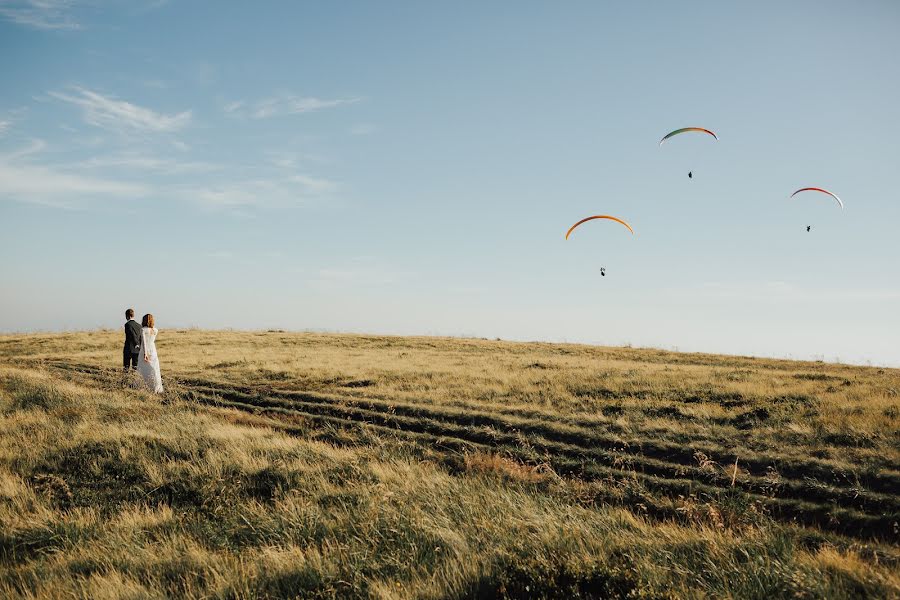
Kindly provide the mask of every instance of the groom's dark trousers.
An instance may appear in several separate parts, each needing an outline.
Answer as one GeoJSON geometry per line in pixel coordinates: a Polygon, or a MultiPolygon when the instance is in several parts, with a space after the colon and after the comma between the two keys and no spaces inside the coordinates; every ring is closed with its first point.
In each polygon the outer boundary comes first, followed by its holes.
{"type": "Polygon", "coordinates": [[[130,368],[135,369],[137,368],[139,356],[139,353],[131,353],[126,351],[123,355],[123,367],[126,371],[130,368]]]}
{"type": "Polygon", "coordinates": [[[141,327],[135,320],[130,320],[124,325],[125,333],[125,343],[123,349],[123,367],[126,371],[130,368],[135,369],[137,368],[141,346],[142,335],[141,334],[141,327]]]}

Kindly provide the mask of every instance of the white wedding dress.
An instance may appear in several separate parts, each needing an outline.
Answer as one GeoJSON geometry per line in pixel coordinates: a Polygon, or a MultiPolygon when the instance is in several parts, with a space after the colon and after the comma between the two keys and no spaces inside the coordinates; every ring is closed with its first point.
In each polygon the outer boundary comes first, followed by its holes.
{"type": "Polygon", "coordinates": [[[155,342],[159,329],[142,327],[142,346],[140,359],[138,361],[138,371],[146,384],[152,391],[159,394],[163,392],[159,362],[155,342]]]}

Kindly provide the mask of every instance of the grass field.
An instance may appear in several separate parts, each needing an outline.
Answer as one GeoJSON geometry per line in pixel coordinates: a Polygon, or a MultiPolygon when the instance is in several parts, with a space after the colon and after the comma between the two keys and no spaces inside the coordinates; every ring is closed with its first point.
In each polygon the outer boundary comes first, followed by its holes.
{"type": "Polygon", "coordinates": [[[0,336],[0,597],[195,598],[436,598],[555,597],[739,598],[900,597],[900,370],[620,348],[458,339],[267,332],[162,331],[158,343],[166,394],[160,398],[133,387],[120,375],[120,332],[0,336]]]}

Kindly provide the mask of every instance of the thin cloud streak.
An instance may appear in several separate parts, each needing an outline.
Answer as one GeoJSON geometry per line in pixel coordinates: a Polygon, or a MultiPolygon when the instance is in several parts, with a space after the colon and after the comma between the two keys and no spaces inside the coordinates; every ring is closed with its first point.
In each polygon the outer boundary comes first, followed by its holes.
{"type": "Polygon", "coordinates": [[[245,104],[243,101],[234,101],[236,102],[231,102],[225,105],[223,109],[226,113],[230,114],[238,112],[245,104]]]}
{"type": "MultiPolygon", "coordinates": [[[[107,8],[110,3],[102,4],[94,0],[0,0],[0,17],[19,25],[41,30],[77,30],[84,29],[83,24],[77,21],[73,13],[77,7],[81,7],[96,11],[102,8],[107,8]]],[[[133,9],[144,12],[154,10],[168,4],[169,0],[132,0],[128,5],[133,9]]]]}
{"type": "Polygon", "coordinates": [[[86,123],[117,132],[140,132],[161,133],[181,130],[191,122],[192,114],[190,110],[172,115],[162,114],[129,102],[106,96],[84,88],[74,87],[75,95],[58,92],[48,92],[51,97],[74,105],[83,109],[83,117],[86,123]]]}
{"type": "Polygon", "coordinates": [[[223,170],[225,166],[201,161],[180,161],[150,156],[125,154],[95,157],[70,165],[74,168],[92,169],[109,168],[118,168],[145,171],[153,171],[165,174],[200,173],[223,170]]]}
{"type": "Polygon", "coordinates": [[[27,146],[8,154],[4,154],[0,155],[1,158],[7,161],[11,161],[17,159],[39,153],[46,147],[46,143],[41,139],[32,139],[27,146]]]}
{"type": "Polygon", "coordinates": [[[44,30],[69,30],[80,29],[81,25],[75,21],[69,13],[72,7],[73,3],[67,0],[0,0],[0,17],[21,25],[44,30]]]}
{"type": "Polygon", "coordinates": [[[338,187],[335,182],[326,179],[311,177],[313,176],[299,174],[288,177],[288,181],[298,184],[311,194],[319,194],[333,191],[338,187]]]}
{"type": "Polygon", "coordinates": [[[243,208],[294,207],[325,199],[339,189],[339,182],[302,173],[284,174],[275,177],[235,177],[224,181],[220,178],[211,179],[203,175],[228,169],[228,165],[197,161],[184,161],[144,154],[128,153],[101,155],[74,162],[46,162],[37,157],[46,146],[42,139],[34,139],[26,146],[7,154],[0,154],[0,198],[71,208],[94,195],[137,197],[155,196],[181,200],[216,210],[235,211],[243,208]],[[159,176],[185,178],[180,181],[158,181],[159,176]],[[103,173],[105,176],[94,176],[89,173],[103,173]],[[156,179],[146,179],[151,172],[156,179]]]}
{"type": "Polygon", "coordinates": [[[0,162],[0,198],[32,203],[64,205],[77,198],[97,195],[130,198],[146,195],[149,191],[145,186],[126,182],[90,177],[69,173],[48,167],[33,165],[16,165],[0,162]]]}
{"type": "Polygon", "coordinates": [[[231,209],[255,206],[296,206],[320,199],[338,188],[338,183],[329,180],[316,178],[303,175],[298,175],[280,179],[273,180],[265,179],[256,179],[209,185],[189,186],[179,186],[176,191],[178,197],[204,205],[210,208],[231,209]]]}
{"type": "Polygon", "coordinates": [[[228,114],[240,117],[248,117],[252,119],[264,119],[273,117],[308,113],[359,102],[362,98],[350,98],[324,99],[290,94],[286,94],[257,101],[249,107],[245,101],[236,101],[226,104],[222,109],[228,114]]]}

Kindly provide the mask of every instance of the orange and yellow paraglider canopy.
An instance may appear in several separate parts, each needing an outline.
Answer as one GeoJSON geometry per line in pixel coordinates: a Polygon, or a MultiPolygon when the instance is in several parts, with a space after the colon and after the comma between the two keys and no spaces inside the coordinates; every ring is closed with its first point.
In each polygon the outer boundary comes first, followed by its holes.
{"type": "Polygon", "coordinates": [[[574,224],[567,232],[564,239],[567,239],[574,229],[583,223],[591,220],[600,219],[606,219],[614,221],[619,223],[623,225],[634,235],[634,232],[630,225],[625,221],[613,216],[605,215],[597,215],[593,216],[590,216],[583,219],[574,224]]]}

